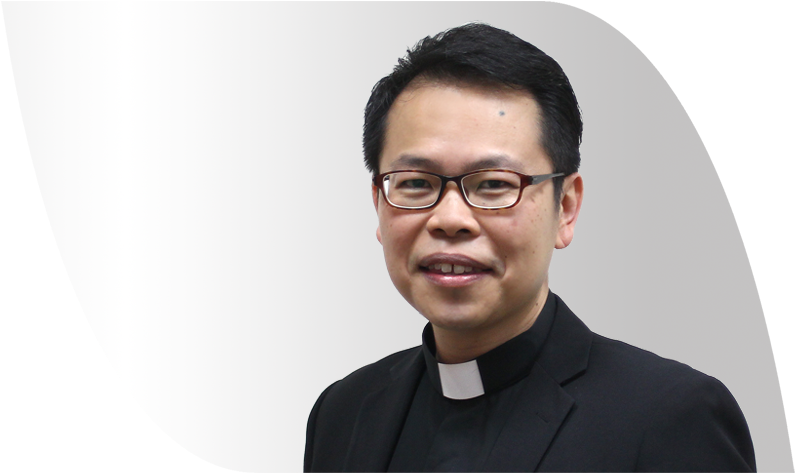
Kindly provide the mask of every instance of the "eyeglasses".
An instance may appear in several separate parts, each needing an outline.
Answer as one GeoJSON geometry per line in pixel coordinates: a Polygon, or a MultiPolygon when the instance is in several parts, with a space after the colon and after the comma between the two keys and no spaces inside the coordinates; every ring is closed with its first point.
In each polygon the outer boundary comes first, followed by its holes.
{"type": "Polygon", "coordinates": [[[547,180],[566,175],[562,173],[557,173],[532,176],[509,170],[495,169],[488,169],[475,171],[452,177],[424,171],[412,170],[400,170],[379,174],[373,178],[373,183],[384,195],[388,204],[396,208],[405,209],[426,209],[435,206],[440,200],[447,183],[451,181],[455,182],[469,206],[477,208],[492,210],[510,208],[518,203],[525,187],[538,184],[547,180]]]}

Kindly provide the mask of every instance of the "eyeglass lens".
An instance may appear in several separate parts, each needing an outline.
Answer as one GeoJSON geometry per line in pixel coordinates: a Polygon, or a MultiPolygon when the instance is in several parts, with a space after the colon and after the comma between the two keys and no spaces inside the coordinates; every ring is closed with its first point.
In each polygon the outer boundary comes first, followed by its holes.
{"type": "MultiPolygon", "coordinates": [[[[485,171],[466,176],[462,181],[466,199],[473,205],[486,208],[495,208],[511,206],[518,200],[521,188],[521,177],[514,173],[499,171],[485,171]]],[[[393,205],[410,208],[420,208],[432,205],[438,198],[442,190],[442,179],[437,176],[420,172],[403,171],[389,174],[384,177],[384,189],[387,198],[393,205]]]]}

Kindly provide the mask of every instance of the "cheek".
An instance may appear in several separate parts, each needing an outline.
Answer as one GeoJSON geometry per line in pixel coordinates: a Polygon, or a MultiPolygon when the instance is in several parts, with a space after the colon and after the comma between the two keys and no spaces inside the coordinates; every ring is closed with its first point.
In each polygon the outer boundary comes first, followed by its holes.
{"type": "Polygon", "coordinates": [[[522,265],[538,264],[538,259],[551,252],[555,242],[555,232],[551,220],[544,215],[532,214],[523,219],[506,219],[506,224],[494,229],[492,234],[495,247],[502,259],[508,263],[513,260],[522,265]]]}
{"type": "Polygon", "coordinates": [[[410,215],[400,215],[396,216],[385,214],[379,220],[379,226],[381,230],[383,249],[391,270],[396,269],[392,266],[404,264],[408,261],[413,245],[416,240],[418,234],[418,230],[422,226],[410,215]]]}

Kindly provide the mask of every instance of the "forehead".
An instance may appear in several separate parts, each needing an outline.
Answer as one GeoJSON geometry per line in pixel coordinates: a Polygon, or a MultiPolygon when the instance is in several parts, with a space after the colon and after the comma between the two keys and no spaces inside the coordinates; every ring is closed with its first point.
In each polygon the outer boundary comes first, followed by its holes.
{"type": "Polygon", "coordinates": [[[418,168],[447,173],[458,173],[476,169],[500,167],[525,172],[540,172],[549,169],[549,161],[541,145],[540,122],[540,109],[530,93],[513,89],[423,82],[416,85],[411,85],[399,95],[389,111],[380,166],[382,172],[399,169],[418,168]]]}

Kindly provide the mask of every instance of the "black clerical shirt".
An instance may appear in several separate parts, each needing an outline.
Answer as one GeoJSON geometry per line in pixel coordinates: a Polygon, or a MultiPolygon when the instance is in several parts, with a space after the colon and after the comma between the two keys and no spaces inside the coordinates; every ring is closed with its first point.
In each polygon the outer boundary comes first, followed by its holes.
{"type": "Polygon", "coordinates": [[[389,466],[389,471],[477,471],[481,470],[503,426],[509,418],[521,391],[526,388],[527,377],[552,325],[556,308],[556,298],[550,293],[544,306],[530,329],[463,366],[440,365],[435,358],[436,347],[430,323],[424,328],[422,348],[426,369],[421,378],[389,466]],[[463,388],[456,389],[456,381],[463,381],[463,388]]]}

